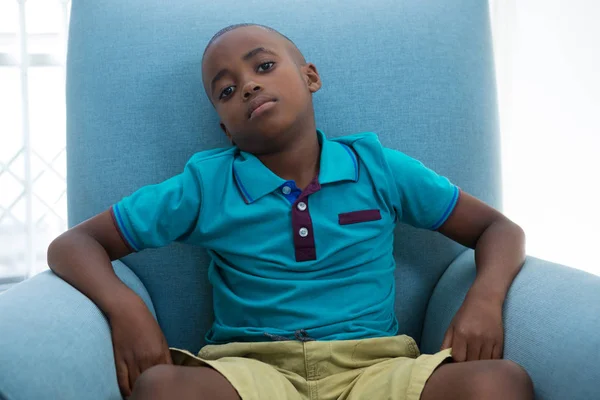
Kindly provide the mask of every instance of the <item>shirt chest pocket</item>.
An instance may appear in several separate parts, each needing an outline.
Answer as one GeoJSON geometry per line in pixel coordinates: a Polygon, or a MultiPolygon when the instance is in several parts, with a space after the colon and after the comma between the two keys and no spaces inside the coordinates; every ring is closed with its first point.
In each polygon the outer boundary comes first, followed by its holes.
{"type": "Polygon", "coordinates": [[[380,210],[376,209],[370,209],[368,210],[364,210],[356,211],[345,213],[338,214],[338,219],[339,225],[347,225],[373,221],[381,220],[381,215],[380,210]]]}

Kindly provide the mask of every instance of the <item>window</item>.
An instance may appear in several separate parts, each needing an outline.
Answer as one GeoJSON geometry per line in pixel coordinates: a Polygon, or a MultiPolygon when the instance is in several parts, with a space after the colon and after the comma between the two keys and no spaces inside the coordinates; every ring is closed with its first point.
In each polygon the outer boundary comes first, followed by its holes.
{"type": "Polygon", "coordinates": [[[66,0],[0,0],[0,287],[22,280],[46,269],[46,250],[49,242],[67,228],[66,206],[65,101],[65,60],[70,2],[66,0]]]}

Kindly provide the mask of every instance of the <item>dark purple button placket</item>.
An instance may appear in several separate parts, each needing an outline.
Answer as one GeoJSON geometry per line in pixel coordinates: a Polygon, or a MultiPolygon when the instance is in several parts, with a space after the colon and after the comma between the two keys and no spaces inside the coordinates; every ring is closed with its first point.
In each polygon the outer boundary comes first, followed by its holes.
{"type": "Polygon", "coordinates": [[[310,208],[308,198],[310,195],[320,190],[321,186],[316,177],[304,190],[300,195],[292,207],[292,226],[296,261],[300,262],[314,260],[316,259],[316,253],[314,233],[312,221],[310,214],[310,208]]]}

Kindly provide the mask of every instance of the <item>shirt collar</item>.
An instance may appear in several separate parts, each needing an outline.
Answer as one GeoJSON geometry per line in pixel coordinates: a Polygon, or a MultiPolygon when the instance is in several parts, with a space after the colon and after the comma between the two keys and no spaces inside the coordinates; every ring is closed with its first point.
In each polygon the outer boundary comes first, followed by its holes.
{"type": "MultiPolygon", "coordinates": [[[[250,153],[240,151],[233,164],[233,173],[235,182],[246,203],[251,203],[281,187],[287,181],[279,177],[264,165],[257,157],[250,153]]],[[[327,139],[322,131],[316,130],[321,148],[320,169],[318,182],[322,185],[342,181],[358,181],[358,164],[356,155],[350,147],[340,142],[327,139]]]]}
{"type": "Polygon", "coordinates": [[[350,147],[345,144],[335,140],[328,140],[322,131],[316,130],[319,137],[319,142],[322,144],[321,151],[319,181],[320,184],[326,184],[344,181],[352,181],[356,182],[358,179],[358,163],[356,154],[350,147]]]}

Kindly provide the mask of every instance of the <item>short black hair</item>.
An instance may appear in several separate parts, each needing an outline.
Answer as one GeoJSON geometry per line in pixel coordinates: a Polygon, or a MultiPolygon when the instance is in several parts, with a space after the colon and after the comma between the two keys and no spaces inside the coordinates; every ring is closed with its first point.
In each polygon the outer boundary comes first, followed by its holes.
{"type": "Polygon", "coordinates": [[[220,37],[226,33],[242,27],[248,27],[255,26],[263,28],[280,36],[289,41],[298,52],[302,58],[305,63],[304,57],[294,42],[290,38],[273,28],[261,24],[251,23],[239,23],[237,24],[230,25],[222,29],[215,33],[206,46],[203,54],[203,58],[207,51],[210,46],[220,37]]]}

